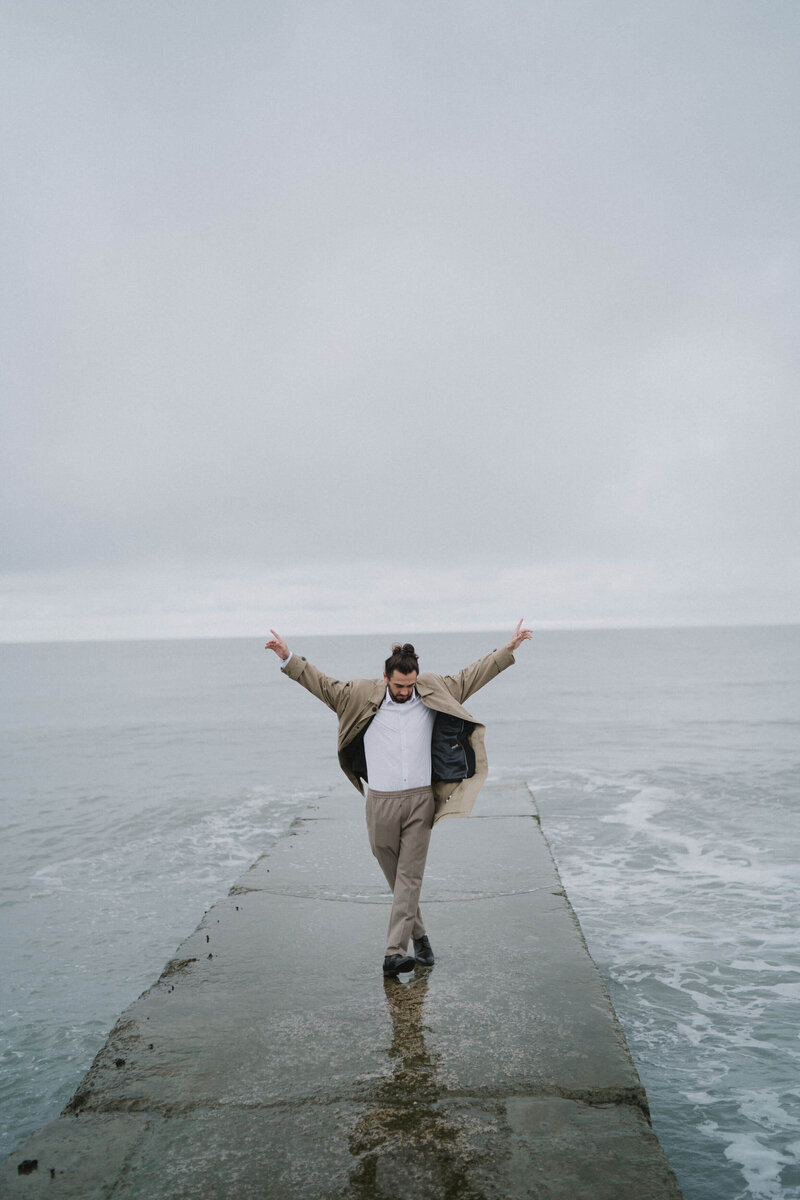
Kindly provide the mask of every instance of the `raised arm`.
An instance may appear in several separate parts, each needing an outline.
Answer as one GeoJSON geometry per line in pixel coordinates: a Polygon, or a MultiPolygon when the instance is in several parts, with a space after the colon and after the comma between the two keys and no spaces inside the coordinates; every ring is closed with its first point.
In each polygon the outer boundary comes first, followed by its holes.
{"type": "Polygon", "coordinates": [[[300,684],[329,707],[337,712],[350,687],[350,683],[340,681],[327,676],[302,657],[291,652],[286,642],[275,630],[271,630],[273,637],[265,643],[265,649],[273,650],[283,662],[282,672],[300,684]]]}
{"type": "Polygon", "coordinates": [[[514,663],[513,653],[522,643],[532,637],[532,631],[522,626],[524,621],[520,620],[508,643],[466,667],[456,674],[443,677],[445,684],[453,696],[461,703],[501,672],[514,663]]]}

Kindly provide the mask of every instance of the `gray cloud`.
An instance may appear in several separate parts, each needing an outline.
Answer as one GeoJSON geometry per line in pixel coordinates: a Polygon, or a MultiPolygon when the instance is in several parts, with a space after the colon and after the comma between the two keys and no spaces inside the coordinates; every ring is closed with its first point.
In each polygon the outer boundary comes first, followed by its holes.
{"type": "Polygon", "coordinates": [[[640,609],[637,588],[659,593],[654,619],[788,619],[796,602],[798,391],[798,11],[789,5],[647,3],[263,4],[7,3],[2,67],[5,344],[2,351],[8,584],[50,596],[90,593],[98,572],[179,570],[191,596],[194,573],[232,572],[246,591],[284,571],[353,569],[363,580],[393,556],[410,572],[523,570],[528,587],[561,570],[552,617],[595,619],[599,585],[620,620],[626,605],[609,580],[629,579],[631,620],[640,609]],[[718,584],[734,561],[763,580],[763,605],[718,584]],[[576,612],[571,597],[582,567],[595,582],[576,612]],[[765,562],[786,564],[785,582],[765,568],[765,562]]]}

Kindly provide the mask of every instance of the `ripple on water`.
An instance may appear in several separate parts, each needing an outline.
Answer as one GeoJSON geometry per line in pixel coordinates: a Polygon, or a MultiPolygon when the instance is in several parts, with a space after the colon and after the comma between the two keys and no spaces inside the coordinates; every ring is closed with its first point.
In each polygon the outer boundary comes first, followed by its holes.
{"type": "Polygon", "coordinates": [[[723,1186],[734,1196],[781,1200],[800,1195],[800,1086],[797,1082],[800,958],[794,913],[799,875],[793,852],[797,809],[772,802],[769,783],[754,787],[737,776],[706,781],[684,771],[674,787],[644,778],[562,776],[554,786],[530,783],[540,802],[544,828],[593,954],[604,975],[650,1098],[654,1122],[689,1200],[706,1200],[723,1186]],[[791,820],[764,821],[764,809],[791,814],[791,820]]]}

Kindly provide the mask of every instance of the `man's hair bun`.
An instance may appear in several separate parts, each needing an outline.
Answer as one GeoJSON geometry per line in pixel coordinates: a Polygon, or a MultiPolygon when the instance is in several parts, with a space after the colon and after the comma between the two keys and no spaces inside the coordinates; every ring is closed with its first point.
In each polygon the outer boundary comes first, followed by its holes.
{"type": "Polygon", "coordinates": [[[387,678],[391,678],[393,672],[397,671],[401,674],[410,674],[419,670],[418,657],[414,647],[411,643],[393,643],[392,652],[385,662],[385,671],[387,678]]]}

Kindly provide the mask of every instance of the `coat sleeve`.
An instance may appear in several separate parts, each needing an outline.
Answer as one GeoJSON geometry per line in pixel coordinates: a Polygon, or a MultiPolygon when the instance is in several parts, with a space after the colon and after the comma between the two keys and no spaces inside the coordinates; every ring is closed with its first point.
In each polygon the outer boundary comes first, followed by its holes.
{"type": "Polygon", "coordinates": [[[504,670],[515,662],[513,653],[504,646],[483,657],[454,675],[443,676],[443,682],[455,699],[461,703],[504,670]]]}
{"type": "Polygon", "coordinates": [[[283,673],[300,684],[334,711],[338,713],[345,702],[351,687],[351,682],[343,682],[325,675],[304,658],[294,653],[286,667],[282,668],[283,673]]]}

